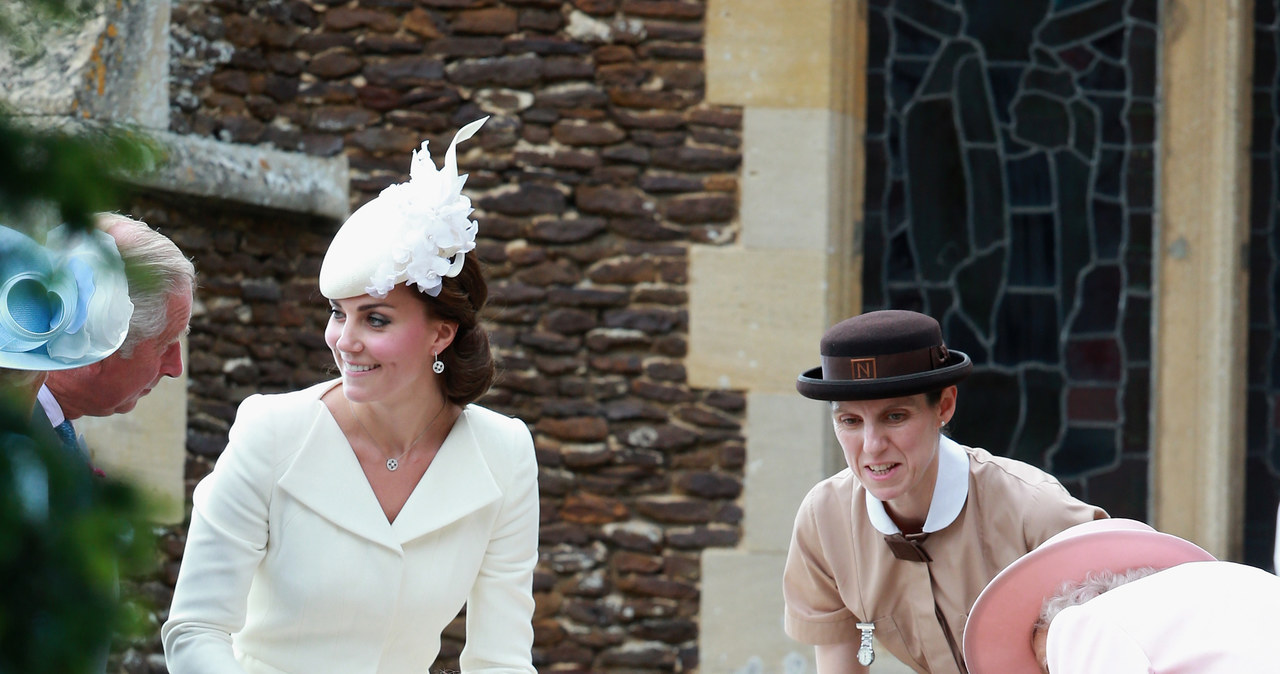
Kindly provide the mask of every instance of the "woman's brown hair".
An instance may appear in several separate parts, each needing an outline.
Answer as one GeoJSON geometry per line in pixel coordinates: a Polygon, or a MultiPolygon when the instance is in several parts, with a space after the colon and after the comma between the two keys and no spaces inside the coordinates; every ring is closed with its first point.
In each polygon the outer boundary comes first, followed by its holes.
{"type": "Polygon", "coordinates": [[[464,406],[479,399],[487,392],[496,377],[496,369],[487,333],[479,323],[479,315],[487,300],[488,290],[482,267],[474,255],[466,255],[462,269],[457,276],[443,278],[442,288],[436,298],[423,293],[415,293],[424,303],[433,318],[455,322],[458,326],[456,335],[451,345],[438,355],[446,367],[439,376],[445,397],[451,402],[464,406]]]}

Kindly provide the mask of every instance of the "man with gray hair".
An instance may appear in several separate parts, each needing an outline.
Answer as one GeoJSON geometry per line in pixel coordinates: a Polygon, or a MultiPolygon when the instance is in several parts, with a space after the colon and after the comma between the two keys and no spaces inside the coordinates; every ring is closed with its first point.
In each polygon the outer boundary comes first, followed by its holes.
{"type": "Polygon", "coordinates": [[[85,367],[52,373],[39,395],[40,405],[65,442],[77,444],[70,421],[85,416],[108,416],[130,411],[164,376],[177,377],[183,373],[180,339],[187,332],[192,309],[195,275],[194,267],[173,242],[144,223],[112,212],[98,215],[97,227],[115,240],[128,271],[128,289],[134,308],[125,340],[120,349],[106,359],[85,367]]]}

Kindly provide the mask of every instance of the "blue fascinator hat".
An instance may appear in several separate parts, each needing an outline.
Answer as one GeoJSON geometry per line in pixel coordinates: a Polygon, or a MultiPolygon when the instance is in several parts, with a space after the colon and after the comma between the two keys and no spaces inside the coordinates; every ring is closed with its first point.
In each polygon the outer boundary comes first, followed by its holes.
{"type": "Polygon", "coordinates": [[[63,226],[50,233],[46,248],[18,231],[0,225],[0,368],[36,371],[48,371],[78,368],[104,359],[120,347],[126,337],[133,306],[129,299],[124,264],[112,238],[101,232],[72,232],[63,226]]]}

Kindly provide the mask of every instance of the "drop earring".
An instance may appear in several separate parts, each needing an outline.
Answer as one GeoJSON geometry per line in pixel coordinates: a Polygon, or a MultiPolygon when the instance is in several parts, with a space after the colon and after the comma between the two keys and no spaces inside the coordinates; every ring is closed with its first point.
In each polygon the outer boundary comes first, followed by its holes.
{"type": "Polygon", "coordinates": [[[439,360],[437,352],[433,356],[434,360],[432,365],[432,369],[434,373],[439,374],[443,373],[445,369],[445,365],[443,361],[439,360]]]}

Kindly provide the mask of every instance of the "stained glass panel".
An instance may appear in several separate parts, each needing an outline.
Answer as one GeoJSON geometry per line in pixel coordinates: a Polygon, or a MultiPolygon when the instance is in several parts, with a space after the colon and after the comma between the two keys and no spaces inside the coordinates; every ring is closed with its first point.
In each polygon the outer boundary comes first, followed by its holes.
{"type": "Polygon", "coordinates": [[[1157,13],[1155,0],[877,0],[870,4],[864,310],[908,307],[939,318],[949,343],[974,358],[975,374],[962,385],[953,434],[958,440],[1050,469],[1076,494],[1108,509],[1114,515],[1146,519],[1149,422],[1152,216],[1155,166],[1157,13]]]}

